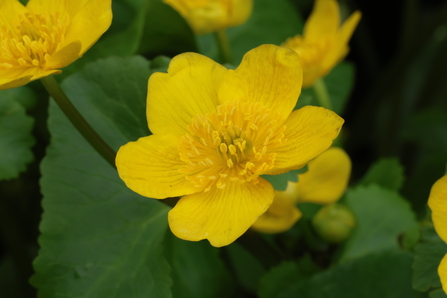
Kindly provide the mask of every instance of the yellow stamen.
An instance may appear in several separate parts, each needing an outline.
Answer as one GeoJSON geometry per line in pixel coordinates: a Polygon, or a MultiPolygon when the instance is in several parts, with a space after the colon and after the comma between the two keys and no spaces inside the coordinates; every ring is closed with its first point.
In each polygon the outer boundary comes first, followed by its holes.
{"type": "Polygon", "coordinates": [[[188,128],[189,133],[181,137],[178,148],[181,160],[186,164],[179,171],[185,175],[197,187],[206,191],[210,190],[214,186],[220,189],[225,188],[230,183],[257,183],[258,176],[273,168],[276,156],[273,152],[274,146],[283,143],[285,125],[281,124],[279,115],[275,112],[269,110],[258,103],[251,104],[235,101],[223,104],[217,108],[217,112],[195,117],[188,128]]]}
{"type": "Polygon", "coordinates": [[[5,69],[29,67],[39,67],[44,68],[46,64],[49,60],[62,46],[69,21],[67,18],[61,18],[59,14],[36,14],[28,12],[20,16],[20,17],[15,27],[8,27],[4,24],[0,29],[0,69],[5,69]]]}

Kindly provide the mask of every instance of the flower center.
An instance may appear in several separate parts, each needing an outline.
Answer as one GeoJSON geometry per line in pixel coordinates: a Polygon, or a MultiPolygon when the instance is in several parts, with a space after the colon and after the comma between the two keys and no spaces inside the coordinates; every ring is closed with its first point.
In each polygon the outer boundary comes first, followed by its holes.
{"type": "Polygon", "coordinates": [[[36,14],[28,12],[20,16],[18,23],[15,27],[10,27],[3,25],[0,29],[0,69],[9,69],[19,67],[44,67],[45,63],[59,50],[63,41],[68,23],[68,18],[62,18],[57,14],[36,14]]]}
{"type": "Polygon", "coordinates": [[[181,159],[186,165],[178,171],[186,174],[186,178],[194,183],[196,187],[209,191],[213,186],[222,189],[230,182],[236,182],[243,183],[247,182],[258,183],[258,176],[273,168],[276,155],[272,150],[276,146],[285,142],[284,133],[286,126],[281,123],[279,114],[268,109],[258,103],[250,104],[237,101],[232,101],[217,107],[217,112],[196,116],[188,127],[189,133],[181,137],[178,148],[181,159]]]}

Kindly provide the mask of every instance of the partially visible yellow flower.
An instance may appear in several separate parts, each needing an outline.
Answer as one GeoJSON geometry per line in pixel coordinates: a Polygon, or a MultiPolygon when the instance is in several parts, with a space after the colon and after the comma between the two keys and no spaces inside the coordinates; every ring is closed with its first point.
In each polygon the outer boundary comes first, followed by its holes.
{"type": "Polygon", "coordinates": [[[340,9],[336,0],[316,0],[314,8],[304,27],[303,36],[299,35],[289,39],[281,45],[294,50],[300,55],[303,72],[303,88],[312,86],[316,80],[325,76],[331,71],[333,67],[343,59],[349,51],[348,42],[361,17],[361,12],[355,11],[340,27],[340,9]]]}
{"type": "Polygon", "coordinates": [[[196,34],[205,34],[225,29],[231,27],[241,25],[250,17],[252,10],[253,0],[162,0],[176,10],[189,24],[196,34]]]}
{"type": "Polygon", "coordinates": [[[59,69],[68,65],[83,55],[109,27],[112,19],[111,0],[30,0],[25,8],[18,0],[0,0],[0,90],[17,87],[37,79],[53,74],[62,73],[59,69]]]}
{"type": "Polygon", "coordinates": [[[308,163],[308,169],[305,173],[298,175],[298,182],[293,182],[289,181],[286,191],[275,191],[275,197],[273,202],[267,212],[260,216],[251,228],[266,233],[278,233],[283,232],[291,228],[302,215],[302,214],[296,206],[297,202],[308,202],[320,204],[328,204],[336,202],[342,196],[346,189],[349,180],[351,169],[351,160],[344,150],[336,147],[332,147],[308,163]]]}
{"type": "MultiPolygon", "coordinates": [[[[428,204],[432,212],[432,218],[434,225],[435,229],[437,233],[443,241],[447,243],[447,175],[445,175],[434,184],[431,190],[428,202],[428,204]]],[[[439,274],[444,292],[447,293],[447,255],[445,255],[440,264],[438,268],[438,274],[439,274]]]]}
{"type": "Polygon", "coordinates": [[[170,197],[183,196],[169,213],[168,219],[171,230],[179,238],[192,241],[208,239],[212,245],[218,247],[230,244],[245,232],[272,203],[274,192],[273,186],[259,175],[266,174],[274,175],[303,167],[308,161],[327,149],[338,134],[344,120],[331,111],[320,107],[307,106],[293,112],[301,87],[302,74],[298,55],[291,50],[273,45],[264,45],[247,52],[237,70],[229,70],[206,57],[195,53],[184,53],[173,58],[166,73],[155,73],[149,78],[147,104],[147,115],[149,127],[153,134],[122,146],[117,155],[116,163],[120,177],[130,189],[144,196],[160,199],[170,197]]]}

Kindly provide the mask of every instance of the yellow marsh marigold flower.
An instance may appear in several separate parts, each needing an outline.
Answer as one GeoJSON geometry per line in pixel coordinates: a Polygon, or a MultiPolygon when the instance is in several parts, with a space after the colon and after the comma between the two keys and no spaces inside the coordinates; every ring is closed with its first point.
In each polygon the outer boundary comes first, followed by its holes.
{"type": "Polygon", "coordinates": [[[231,27],[241,25],[250,17],[252,10],[253,0],[162,0],[167,4],[177,11],[189,24],[196,34],[204,34],[221,30],[231,27]]]}
{"type": "Polygon", "coordinates": [[[272,203],[274,190],[271,184],[259,176],[263,174],[277,174],[302,167],[310,160],[328,148],[339,132],[344,120],[333,112],[320,107],[309,106],[293,111],[301,89],[302,74],[298,55],[291,50],[273,45],[264,45],[247,52],[237,70],[229,70],[206,57],[195,53],[184,53],[172,59],[167,73],[155,73],[149,78],[147,104],[147,115],[149,127],[153,134],[122,146],[117,155],[116,163],[120,177],[130,189],[144,196],[160,199],[184,195],[169,213],[168,219],[171,230],[179,238],[192,241],[208,239],[212,245],[218,247],[230,244],[245,232],[272,203]]]}
{"type": "Polygon", "coordinates": [[[111,0],[30,0],[25,8],[18,0],[0,0],[0,89],[6,89],[20,86],[37,79],[53,74],[62,73],[59,69],[68,65],[83,55],[109,27],[112,19],[111,0]]]}
{"type": "Polygon", "coordinates": [[[316,0],[314,8],[304,27],[303,36],[298,35],[292,38],[286,39],[288,40],[281,45],[294,50],[300,55],[303,72],[303,88],[312,86],[316,80],[323,77],[329,73],[335,65],[343,59],[349,51],[348,42],[361,17],[361,13],[356,10],[340,27],[340,9],[336,0],[316,0]]]}
{"type": "Polygon", "coordinates": [[[298,175],[298,182],[293,182],[289,181],[286,191],[275,191],[275,197],[273,202],[267,212],[260,216],[252,227],[256,230],[266,233],[278,233],[283,232],[291,228],[302,215],[302,214],[296,206],[297,202],[308,202],[320,204],[328,204],[336,202],[342,196],[346,189],[349,180],[351,169],[351,160],[344,150],[336,147],[332,147],[308,163],[308,171],[302,174],[298,175]]]}
{"type": "MultiPolygon", "coordinates": [[[[433,186],[430,193],[428,204],[432,212],[432,218],[434,225],[435,229],[437,233],[443,241],[447,243],[447,174],[437,181],[433,186]]],[[[442,260],[438,268],[438,274],[439,274],[444,292],[447,292],[447,254],[442,260]]]]}

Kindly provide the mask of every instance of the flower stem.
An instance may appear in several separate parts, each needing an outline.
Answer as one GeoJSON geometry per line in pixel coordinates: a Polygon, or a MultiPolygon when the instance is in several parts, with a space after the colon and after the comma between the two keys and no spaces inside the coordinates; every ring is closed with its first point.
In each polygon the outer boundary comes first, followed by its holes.
{"type": "Polygon", "coordinates": [[[315,93],[319,104],[324,108],[332,110],[332,105],[331,103],[329,94],[327,90],[326,84],[325,84],[323,79],[321,78],[314,83],[313,88],[313,89],[315,93]]]}
{"type": "Polygon", "coordinates": [[[232,58],[230,46],[227,34],[225,30],[224,29],[215,32],[215,35],[219,49],[222,61],[222,63],[230,63],[232,62],[232,58]]]}
{"type": "Polygon", "coordinates": [[[66,116],[75,127],[89,143],[112,167],[116,168],[115,163],[116,152],[100,137],[88,123],[71,102],[56,80],[53,76],[48,76],[41,79],[44,86],[50,95],[55,101],[66,116]]]}

